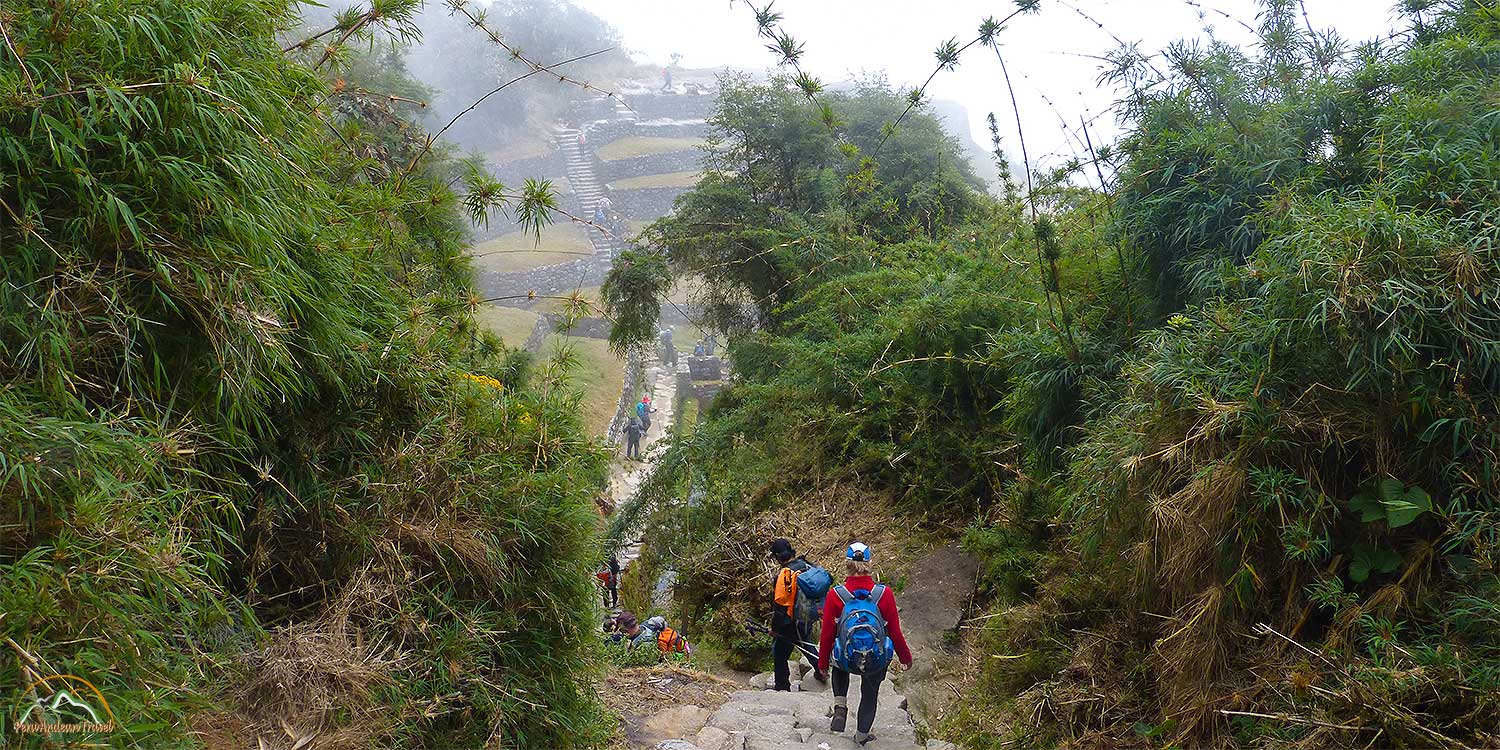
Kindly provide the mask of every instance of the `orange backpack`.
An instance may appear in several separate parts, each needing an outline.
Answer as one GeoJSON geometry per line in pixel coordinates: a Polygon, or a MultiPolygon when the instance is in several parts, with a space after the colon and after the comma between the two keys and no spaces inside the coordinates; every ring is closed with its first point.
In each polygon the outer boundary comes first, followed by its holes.
{"type": "Polygon", "coordinates": [[[674,653],[689,653],[690,648],[685,638],[681,636],[668,626],[658,633],[657,638],[658,647],[662,655],[666,656],[674,653]]]}

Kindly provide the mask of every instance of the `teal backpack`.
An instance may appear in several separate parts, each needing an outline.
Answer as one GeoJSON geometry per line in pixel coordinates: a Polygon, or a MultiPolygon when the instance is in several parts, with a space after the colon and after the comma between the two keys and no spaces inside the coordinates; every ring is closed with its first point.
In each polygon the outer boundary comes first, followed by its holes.
{"type": "Polygon", "coordinates": [[[843,585],[833,589],[844,605],[837,624],[837,633],[832,656],[832,663],[841,670],[854,674],[865,675],[879,672],[887,668],[894,655],[893,644],[886,631],[886,624],[877,604],[885,594],[885,584],[877,584],[872,591],[862,589],[851,592],[843,585]]]}

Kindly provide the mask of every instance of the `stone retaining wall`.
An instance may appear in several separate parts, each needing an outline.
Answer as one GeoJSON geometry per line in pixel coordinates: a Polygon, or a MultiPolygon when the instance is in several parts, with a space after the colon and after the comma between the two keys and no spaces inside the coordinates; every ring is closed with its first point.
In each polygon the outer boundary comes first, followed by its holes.
{"type": "Polygon", "coordinates": [[[636,121],[623,119],[589,123],[584,131],[587,144],[595,149],[601,146],[619,139],[635,135],[637,130],[636,121]]]}
{"type": "Polygon", "coordinates": [[[609,194],[616,211],[631,219],[642,220],[651,220],[672,213],[675,199],[690,189],[686,187],[667,187],[665,188],[646,188],[626,190],[610,190],[609,194]]]}
{"type": "Polygon", "coordinates": [[[600,285],[608,271],[607,265],[594,258],[584,259],[546,266],[519,273],[500,273],[481,271],[478,275],[478,285],[485,299],[504,298],[515,298],[496,300],[499,305],[530,309],[541,303],[543,299],[529,300],[522,298],[532,292],[540,296],[558,296],[570,294],[576,289],[600,285]]]}
{"type": "Polygon", "coordinates": [[[621,392],[617,405],[617,410],[606,432],[606,442],[611,445],[619,445],[623,434],[623,429],[627,423],[630,415],[634,413],[635,397],[635,385],[642,375],[642,359],[636,351],[628,353],[621,392]]]}
{"type": "Polygon", "coordinates": [[[633,134],[645,137],[680,138],[703,138],[709,136],[710,128],[706,120],[698,119],[690,120],[661,120],[635,123],[633,134]]]}
{"type": "Polygon", "coordinates": [[[628,178],[677,172],[699,170],[702,166],[703,153],[697,149],[684,150],[615,160],[598,160],[595,165],[596,171],[602,181],[606,183],[628,178]]]}
{"type": "Polygon", "coordinates": [[[707,117],[713,112],[718,92],[705,91],[696,94],[668,93],[632,94],[627,99],[630,108],[634,110],[638,119],[645,120],[665,118],[682,119],[707,117]]]}

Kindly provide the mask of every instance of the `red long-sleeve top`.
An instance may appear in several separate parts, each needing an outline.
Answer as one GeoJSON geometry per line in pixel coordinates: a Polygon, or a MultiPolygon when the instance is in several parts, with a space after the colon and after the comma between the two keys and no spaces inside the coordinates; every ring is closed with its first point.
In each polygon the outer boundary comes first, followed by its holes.
{"type": "MultiPolygon", "coordinates": [[[[825,671],[829,668],[833,646],[837,633],[837,622],[843,611],[843,603],[834,588],[830,588],[824,603],[819,650],[819,669],[825,671]]],[[[901,631],[898,608],[893,590],[887,585],[884,595],[877,605],[886,625],[887,634],[892,641],[896,655],[902,664],[909,667],[912,662],[912,655],[901,631]]],[[[845,588],[852,592],[862,589],[873,591],[876,584],[872,576],[849,576],[844,583],[845,588]]]]}

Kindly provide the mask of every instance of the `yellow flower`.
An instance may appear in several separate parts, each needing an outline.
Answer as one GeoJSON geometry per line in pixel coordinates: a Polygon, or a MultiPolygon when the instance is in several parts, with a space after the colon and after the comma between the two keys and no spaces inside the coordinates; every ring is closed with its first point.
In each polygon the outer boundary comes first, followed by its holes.
{"type": "Polygon", "coordinates": [[[498,391],[504,391],[504,385],[496,379],[488,376],[472,374],[473,373],[459,373],[459,377],[479,384],[488,386],[498,391]]]}

